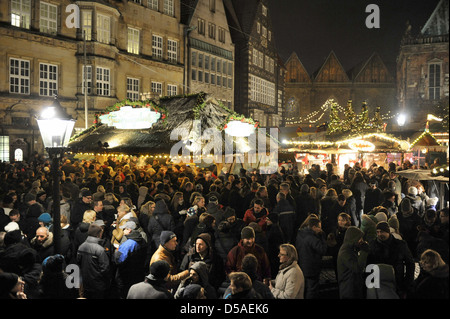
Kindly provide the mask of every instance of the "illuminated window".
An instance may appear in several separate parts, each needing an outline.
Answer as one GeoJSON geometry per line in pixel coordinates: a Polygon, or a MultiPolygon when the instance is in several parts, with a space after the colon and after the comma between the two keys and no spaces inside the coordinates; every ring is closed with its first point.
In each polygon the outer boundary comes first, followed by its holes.
{"type": "Polygon", "coordinates": [[[127,51],[130,53],[135,54],[139,54],[139,45],[140,41],[139,37],[140,35],[140,31],[136,29],[132,28],[128,28],[128,44],[127,51]]]}
{"type": "Polygon", "coordinates": [[[31,0],[11,0],[11,25],[23,28],[28,29],[30,28],[31,12],[31,0]]]}

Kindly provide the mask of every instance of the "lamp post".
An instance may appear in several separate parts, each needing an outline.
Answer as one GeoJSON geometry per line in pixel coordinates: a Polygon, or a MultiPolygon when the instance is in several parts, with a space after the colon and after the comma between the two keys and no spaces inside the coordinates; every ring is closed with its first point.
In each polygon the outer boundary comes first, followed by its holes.
{"type": "Polygon", "coordinates": [[[55,253],[61,253],[61,235],[60,212],[60,174],[59,167],[60,161],[67,147],[76,121],[63,109],[58,100],[57,95],[54,95],[54,100],[51,106],[46,107],[37,119],[37,121],[44,145],[52,161],[51,169],[53,205],[52,205],[53,229],[55,253]]]}

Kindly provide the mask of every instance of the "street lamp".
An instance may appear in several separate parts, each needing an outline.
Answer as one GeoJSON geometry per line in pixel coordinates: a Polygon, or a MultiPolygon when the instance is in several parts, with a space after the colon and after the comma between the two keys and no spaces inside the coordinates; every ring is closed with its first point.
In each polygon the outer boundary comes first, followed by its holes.
{"type": "Polygon", "coordinates": [[[402,113],[400,114],[399,114],[397,118],[397,122],[400,127],[403,127],[405,125],[406,121],[406,115],[402,113]]]}
{"type": "Polygon", "coordinates": [[[60,161],[67,147],[76,121],[63,109],[58,100],[57,95],[54,95],[54,100],[51,106],[46,107],[37,119],[37,121],[44,145],[45,148],[52,160],[51,171],[52,179],[53,203],[52,208],[53,226],[53,230],[55,249],[55,253],[61,253],[61,235],[60,212],[60,173],[59,169],[60,161]]]}

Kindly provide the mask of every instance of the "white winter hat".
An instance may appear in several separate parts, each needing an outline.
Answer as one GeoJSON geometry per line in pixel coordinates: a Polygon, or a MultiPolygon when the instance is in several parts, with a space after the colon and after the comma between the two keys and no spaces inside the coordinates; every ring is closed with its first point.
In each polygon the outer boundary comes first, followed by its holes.
{"type": "Polygon", "coordinates": [[[6,232],[10,232],[15,230],[19,230],[20,229],[18,223],[16,222],[11,222],[7,224],[4,228],[4,229],[6,232]]]}
{"type": "Polygon", "coordinates": [[[418,192],[417,188],[413,186],[412,186],[408,188],[408,194],[410,194],[416,196],[417,196],[418,192]]]}

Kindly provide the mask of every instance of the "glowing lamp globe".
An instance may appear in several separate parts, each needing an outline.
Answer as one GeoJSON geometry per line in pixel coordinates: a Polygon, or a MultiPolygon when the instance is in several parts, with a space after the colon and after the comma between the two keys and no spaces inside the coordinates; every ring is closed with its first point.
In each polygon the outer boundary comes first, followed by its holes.
{"type": "Polygon", "coordinates": [[[227,128],[226,126],[225,131],[228,135],[236,137],[248,137],[252,134],[254,133],[255,129],[254,125],[247,123],[235,120],[234,120],[227,123],[227,128]]]}
{"type": "Polygon", "coordinates": [[[103,124],[116,127],[118,129],[147,129],[152,127],[161,117],[161,113],[153,111],[148,108],[134,108],[131,106],[122,106],[119,111],[115,111],[105,115],[100,116],[99,118],[103,124]]]}
{"type": "Polygon", "coordinates": [[[64,110],[57,99],[55,94],[53,104],[45,108],[37,120],[42,139],[43,139],[44,147],[49,149],[56,148],[65,148],[68,144],[76,121],[64,110]]]}

